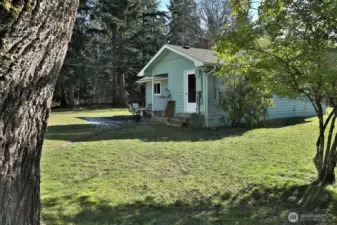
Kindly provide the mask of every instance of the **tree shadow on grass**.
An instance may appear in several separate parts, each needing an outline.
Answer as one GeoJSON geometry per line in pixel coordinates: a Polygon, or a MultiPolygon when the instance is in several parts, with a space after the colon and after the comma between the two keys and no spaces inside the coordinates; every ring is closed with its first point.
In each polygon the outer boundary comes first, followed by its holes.
{"type": "MultiPolygon", "coordinates": [[[[130,116],[117,116],[113,117],[93,117],[79,118],[92,123],[90,124],[62,125],[49,127],[46,139],[51,140],[63,140],[77,142],[111,140],[116,140],[137,139],[146,142],[164,142],[175,141],[173,142],[187,141],[191,142],[217,140],[229,137],[241,136],[251,129],[243,128],[222,128],[218,130],[201,129],[181,128],[170,127],[163,124],[150,124],[145,121],[137,121],[137,118],[130,116]]],[[[293,118],[289,119],[284,119],[268,121],[264,128],[277,128],[305,123],[309,121],[305,118],[293,118]]]]}
{"type": "MultiPolygon", "coordinates": [[[[53,198],[45,199],[43,203],[44,212],[43,217],[47,224],[53,224],[56,220],[61,221],[65,224],[69,223],[82,225],[103,224],[117,224],[122,225],[137,224],[141,225],[170,224],[191,225],[198,224],[202,225],[219,224],[269,224],[273,225],[278,224],[289,224],[288,217],[290,212],[318,214],[331,214],[336,217],[337,211],[337,203],[332,194],[323,187],[312,184],[308,185],[277,188],[267,188],[262,186],[254,185],[250,186],[235,193],[216,193],[212,196],[206,197],[201,195],[198,190],[193,190],[199,194],[198,197],[191,198],[186,200],[178,200],[173,204],[162,204],[157,202],[150,196],[146,197],[145,200],[129,204],[113,206],[108,202],[103,200],[98,201],[90,196],[82,196],[80,197],[68,196],[58,199],[53,198]],[[62,213],[62,208],[58,208],[59,212],[57,216],[47,213],[52,208],[57,208],[57,203],[66,201],[70,204],[74,204],[80,207],[80,212],[73,216],[67,216],[62,213]]],[[[322,221],[314,221],[301,221],[297,224],[322,224],[322,221]]],[[[332,224],[337,223],[329,217],[328,222],[332,224]]]]}
{"type": "Polygon", "coordinates": [[[295,117],[293,118],[289,118],[277,119],[269,120],[264,122],[264,127],[267,128],[276,128],[287,127],[301,124],[310,123],[309,119],[314,117],[295,117]]]}
{"type": "Polygon", "coordinates": [[[157,124],[134,123],[124,126],[115,128],[113,127],[97,127],[90,124],[67,125],[53,126],[49,126],[46,138],[48,140],[63,140],[75,142],[87,142],[109,140],[124,140],[135,139],[147,142],[164,142],[175,141],[173,142],[188,141],[192,142],[201,141],[217,140],[228,137],[240,136],[250,130],[242,128],[230,129],[222,129],[218,131],[203,129],[200,130],[188,128],[181,128],[169,127],[165,125],[157,124]]]}

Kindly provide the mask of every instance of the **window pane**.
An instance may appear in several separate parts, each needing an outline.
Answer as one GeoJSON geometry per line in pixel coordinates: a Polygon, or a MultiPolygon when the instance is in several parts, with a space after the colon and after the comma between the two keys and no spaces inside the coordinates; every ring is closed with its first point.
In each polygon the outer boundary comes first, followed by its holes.
{"type": "Polygon", "coordinates": [[[154,83],[154,94],[160,94],[160,83],[156,83],[155,85],[154,83]]]}

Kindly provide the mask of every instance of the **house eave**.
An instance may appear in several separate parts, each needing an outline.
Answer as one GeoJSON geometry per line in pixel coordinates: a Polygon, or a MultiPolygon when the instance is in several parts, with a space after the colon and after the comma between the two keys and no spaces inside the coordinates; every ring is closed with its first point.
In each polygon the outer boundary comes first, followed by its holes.
{"type": "Polygon", "coordinates": [[[201,67],[205,65],[205,63],[186,54],[167,45],[164,45],[156,54],[144,67],[137,75],[139,77],[150,76],[153,74],[146,74],[146,72],[145,72],[149,67],[156,59],[157,58],[161,55],[163,51],[167,49],[168,50],[184,57],[192,61],[195,65],[195,67],[201,67]]]}
{"type": "MultiPolygon", "coordinates": [[[[152,82],[152,80],[145,80],[141,81],[143,80],[139,80],[137,81],[136,82],[136,83],[141,84],[152,82]]],[[[154,79],[154,81],[161,81],[168,80],[168,78],[158,78],[154,79]]]]}

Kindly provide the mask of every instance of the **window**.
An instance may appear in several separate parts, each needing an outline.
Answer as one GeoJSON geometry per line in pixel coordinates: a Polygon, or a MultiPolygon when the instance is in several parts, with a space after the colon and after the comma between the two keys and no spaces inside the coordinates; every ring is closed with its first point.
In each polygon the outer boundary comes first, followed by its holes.
{"type": "Polygon", "coordinates": [[[154,94],[157,95],[161,95],[161,83],[159,82],[155,83],[154,84],[154,94]]]}

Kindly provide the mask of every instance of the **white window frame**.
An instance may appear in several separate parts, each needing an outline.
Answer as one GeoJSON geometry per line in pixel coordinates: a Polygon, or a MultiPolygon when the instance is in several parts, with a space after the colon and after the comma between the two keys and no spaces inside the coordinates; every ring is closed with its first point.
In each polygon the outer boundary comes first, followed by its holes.
{"type": "Polygon", "coordinates": [[[155,81],[153,85],[153,94],[156,96],[161,96],[161,90],[162,88],[161,81],[155,81]],[[155,93],[155,86],[156,84],[160,84],[159,93],[155,93]]]}

